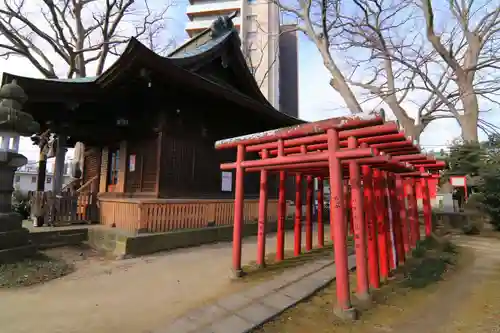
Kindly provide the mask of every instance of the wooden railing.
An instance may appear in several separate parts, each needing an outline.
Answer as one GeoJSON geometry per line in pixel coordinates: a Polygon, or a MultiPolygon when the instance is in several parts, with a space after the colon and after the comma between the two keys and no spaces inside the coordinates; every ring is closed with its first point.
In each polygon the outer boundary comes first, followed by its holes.
{"type": "Polygon", "coordinates": [[[32,215],[44,216],[44,219],[47,224],[57,225],[86,222],[97,222],[99,218],[97,199],[96,193],[88,193],[72,194],[65,192],[59,195],[55,195],[50,191],[46,192],[33,192],[32,196],[30,199],[32,215]]]}
{"type": "MultiPolygon", "coordinates": [[[[149,199],[100,198],[100,220],[102,224],[133,232],[164,232],[181,229],[191,229],[219,225],[229,225],[233,223],[234,211],[233,200],[211,200],[149,199]]],[[[258,214],[258,199],[246,199],[244,206],[244,222],[253,222],[257,220],[258,214]]],[[[277,221],[277,200],[269,200],[268,204],[267,215],[269,221],[277,221]]]]}

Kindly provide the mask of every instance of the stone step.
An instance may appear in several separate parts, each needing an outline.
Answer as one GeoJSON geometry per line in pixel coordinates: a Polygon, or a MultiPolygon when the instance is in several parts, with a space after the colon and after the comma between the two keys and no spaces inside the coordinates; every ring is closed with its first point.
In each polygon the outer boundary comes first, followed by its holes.
{"type": "Polygon", "coordinates": [[[39,238],[34,240],[40,240],[40,242],[36,244],[39,249],[45,249],[69,245],[74,245],[79,244],[86,240],[87,234],[79,232],[81,233],[74,233],[70,234],[58,235],[51,237],[47,239],[43,239],[39,238]]]}
{"type": "Polygon", "coordinates": [[[0,250],[12,248],[29,244],[29,230],[22,228],[24,229],[14,230],[10,231],[0,232],[0,250]]]}
{"type": "Polygon", "coordinates": [[[21,260],[26,257],[34,255],[36,252],[36,247],[30,244],[30,245],[21,246],[8,249],[6,249],[0,250],[0,263],[10,263],[15,262],[21,260]]]}

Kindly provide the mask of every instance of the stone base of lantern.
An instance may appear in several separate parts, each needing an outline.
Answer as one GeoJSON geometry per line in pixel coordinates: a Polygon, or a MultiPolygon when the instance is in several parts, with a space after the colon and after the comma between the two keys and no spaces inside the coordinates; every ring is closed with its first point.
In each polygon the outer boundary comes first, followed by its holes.
{"type": "Polygon", "coordinates": [[[21,215],[11,211],[12,185],[15,172],[18,167],[26,164],[26,157],[20,154],[12,152],[0,152],[0,263],[8,263],[20,260],[27,256],[33,255],[37,249],[29,242],[29,231],[22,227],[22,219],[21,215]]]}
{"type": "Polygon", "coordinates": [[[35,254],[37,248],[29,242],[29,231],[25,228],[22,227],[22,219],[21,215],[14,213],[9,214],[0,214],[0,263],[10,263],[18,261],[28,256],[35,254]]]}

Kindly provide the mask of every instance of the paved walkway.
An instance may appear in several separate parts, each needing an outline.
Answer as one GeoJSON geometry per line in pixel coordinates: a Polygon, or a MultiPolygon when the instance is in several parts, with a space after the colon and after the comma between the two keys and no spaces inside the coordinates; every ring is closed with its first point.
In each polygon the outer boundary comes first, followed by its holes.
{"type": "MultiPolygon", "coordinates": [[[[2,333],[109,333],[113,332],[128,333],[147,333],[159,327],[166,327],[170,322],[184,313],[209,301],[239,290],[246,285],[230,283],[231,243],[220,243],[194,248],[179,250],[152,256],[119,261],[106,261],[84,262],[75,273],[47,284],[19,290],[0,290],[0,320],[2,333]]],[[[256,259],[256,237],[244,239],[243,250],[243,264],[256,259]]],[[[276,247],[275,236],[271,235],[267,241],[267,252],[275,252],[276,247]]],[[[287,232],[285,243],[287,249],[293,249],[293,232],[287,232]]],[[[325,238],[329,238],[329,229],[325,228],[325,238]]]]}
{"type": "MultiPolygon", "coordinates": [[[[248,290],[239,292],[218,300],[212,304],[201,307],[187,313],[165,328],[158,329],[153,333],[246,333],[266,322],[297,303],[311,295],[335,279],[335,267],[332,260],[320,259],[311,263],[292,269],[288,270],[271,280],[260,284],[248,290]]],[[[349,269],[353,269],[355,265],[355,256],[351,255],[348,259],[349,269]]]]}

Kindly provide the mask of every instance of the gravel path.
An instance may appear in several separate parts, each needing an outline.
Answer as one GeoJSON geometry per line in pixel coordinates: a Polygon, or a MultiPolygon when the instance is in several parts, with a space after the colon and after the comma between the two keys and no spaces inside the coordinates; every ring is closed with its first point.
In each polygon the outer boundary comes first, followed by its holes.
{"type": "MultiPolygon", "coordinates": [[[[119,261],[102,260],[94,257],[77,262],[77,271],[68,276],[43,285],[22,289],[0,291],[0,320],[2,333],[129,333],[145,333],[162,326],[191,308],[197,307],[209,300],[243,288],[244,284],[230,283],[231,243],[220,243],[196,248],[179,250],[152,256],[119,261]]],[[[243,254],[243,264],[254,260],[256,255],[256,237],[244,239],[243,254]]],[[[267,252],[275,252],[276,243],[273,234],[267,240],[267,252]]],[[[285,242],[286,248],[290,250],[293,246],[293,232],[287,232],[285,242]]],[[[326,227],[325,236],[329,236],[329,231],[326,227]]]]}
{"type": "Polygon", "coordinates": [[[453,240],[455,244],[473,250],[475,255],[473,264],[459,273],[452,281],[444,283],[442,288],[438,290],[435,296],[429,299],[424,309],[415,313],[412,319],[392,328],[390,332],[418,333],[422,332],[435,333],[491,333],[500,332],[500,240],[491,238],[473,237],[463,236],[455,236],[453,240]]]}

